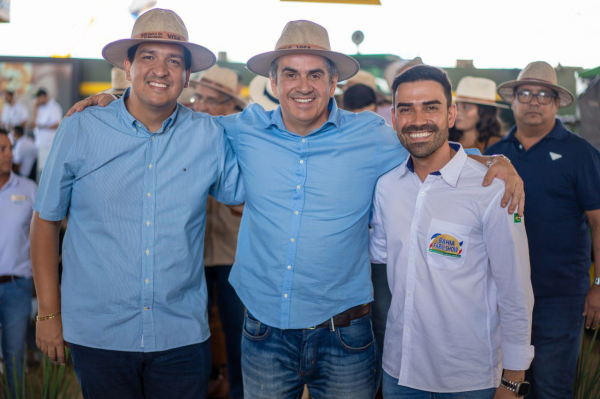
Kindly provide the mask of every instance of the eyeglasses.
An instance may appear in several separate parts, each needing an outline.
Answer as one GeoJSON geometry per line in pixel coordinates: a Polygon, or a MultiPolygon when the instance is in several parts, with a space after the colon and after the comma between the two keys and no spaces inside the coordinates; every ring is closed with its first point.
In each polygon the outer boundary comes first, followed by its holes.
{"type": "Polygon", "coordinates": [[[528,90],[522,90],[515,93],[520,104],[527,104],[531,103],[534,97],[535,97],[540,105],[547,105],[551,103],[556,97],[557,99],[557,95],[546,91],[542,91],[537,94],[535,94],[528,90]]]}
{"type": "Polygon", "coordinates": [[[209,106],[216,106],[224,104],[230,101],[232,97],[227,97],[226,99],[222,101],[218,101],[218,100],[212,97],[209,97],[205,98],[201,95],[195,94],[194,96],[195,100],[194,103],[204,103],[209,106]]]}

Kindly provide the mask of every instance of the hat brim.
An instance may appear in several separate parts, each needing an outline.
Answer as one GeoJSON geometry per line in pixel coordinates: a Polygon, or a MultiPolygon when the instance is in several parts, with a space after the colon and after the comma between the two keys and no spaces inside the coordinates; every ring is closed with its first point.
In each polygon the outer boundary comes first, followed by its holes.
{"type": "Polygon", "coordinates": [[[515,88],[524,85],[537,85],[550,88],[557,92],[559,97],[559,108],[569,107],[573,103],[575,99],[572,93],[563,87],[542,81],[532,80],[513,80],[502,83],[498,87],[498,93],[502,100],[508,103],[512,103],[515,88]]]}
{"type": "Polygon", "coordinates": [[[104,59],[114,66],[120,69],[124,69],[124,62],[127,57],[127,53],[130,48],[138,44],[151,42],[173,44],[181,45],[190,51],[191,57],[191,72],[198,72],[211,68],[216,62],[216,56],[208,49],[202,46],[193,43],[163,39],[122,39],[110,43],[105,46],[102,51],[102,55],[104,59]]]}
{"type": "Polygon", "coordinates": [[[263,53],[250,58],[247,62],[247,68],[254,73],[265,77],[269,77],[269,72],[271,64],[276,58],[287,55],[298,54],[308,54],[321,56],[329,59],[335,64],[338,74],[338,81],[347,80],[356,74],[360,69],[359,63],[353,58],[344,54],[327,50],[309,49],[291,49],[287,50],[279,50],[263,53]]]}
{"type": "Polygon", "coordinates": [[[250,83],[249,88],[248,87],[251,100],[255,103],[259,104],[267,111],[275,110],[279,107],[279,103],[273,101],[274,96],[271,98],[266,86],[264,86],[271,83],[268,79],[266,82],[254,78],[250,83]]]}
{"type": "Polygon", "coordinates": [[[242,98],[237,95],[231,93],[224,90],[218,86],[203,82],[201,78],[200,81],[190,81],[190,86],[194,88],[200,85],[210,88],[219,92],[232,98],[238,107],[244,108],[249,104],[246,100],[242,98]]]}
{"type": "Polygon", "coordinates": [[[473,104],[489,106],[499,108],[508,109],[511,108],[507,105],[494,102],[487,102],[483,100],[479,101],[475,99],[471,98],[467,98],[459,96],[455,96],[453,99],[454,103],[461,102],[469,103],[473,104]]]}

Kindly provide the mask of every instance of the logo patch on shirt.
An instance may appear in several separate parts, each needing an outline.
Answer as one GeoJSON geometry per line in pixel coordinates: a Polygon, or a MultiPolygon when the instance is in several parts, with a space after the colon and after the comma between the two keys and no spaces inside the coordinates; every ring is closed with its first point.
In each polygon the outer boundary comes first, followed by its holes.
{"type": "Polygon", "coordinates": [[[14,203],[15,205],[19,205],[24,203],[26,201],[27,197],[24,195],[11,195],[11,199],[14,203]]]}
{"type": "Polygon", "coordinates": [[[452,235],[436,233],[431,238],[431,242],[429,248],[429,252],[451,257],[457,258],[461,257],[463,241],[460,241],[452,235]]]}
{"type": "Polygon", "coordinates": [[[549,152],[549,154],[552,160],[555,161],[561,158],[563,157],[561,156],[563,155],[552,152],[549,152]]]}
{"type": "Polygon", "coordinates": [[[522,221],[522,217],[520,217],[516,212],[514,215],[514,223],[521,223],[522,221]]]}

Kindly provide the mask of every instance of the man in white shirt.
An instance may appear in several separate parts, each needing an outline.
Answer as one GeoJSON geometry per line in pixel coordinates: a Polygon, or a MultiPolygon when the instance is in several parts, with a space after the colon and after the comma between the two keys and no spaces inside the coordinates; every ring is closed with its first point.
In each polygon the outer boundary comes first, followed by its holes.
{"type": "Polygon", "coordinates": [[[13,150],[13,170],[20,175],[34,179],[35,179],[35,174],[32,170],[37,157],[37,150],[34,141],[30,138],[24,135],[24,131],[22,126],[16,126],[12,128],[13,150]]]}
{"type": "Polygon", "coordinates": [[[508,215],[497,203],[504,190],[504,183],[497,179],[488,187],[482,187],[480,182],[487,169],[469,159],[460,145],[448,142],[448,128],[454,124],[457,109],[451,103],[451,85],[446,73],[435,67],[420,65],[407,70],[395,79],[392,89],[394,97],[393,124],[401,142],[411,155],[404,163],[380,178],[375,191],[370,250],[373,263],[387,263],[392,302],[388,316],[383,358],[383,392],[385,398],[508,398],[525,396],[530,388],[523,377],[533,358],[534,350],[530,343],[533,296],[530,279],[528,246],[523,219],[516,215],[508,215]]]}
{"type": "Polygon", "coordinates": [[[56,101],[48,95],[45,89],[39,89],[36,94],[36,99],[33,118],[34,124],[35,143],[38,150],[38,161],[37,168],[39,177],[44,166],[52,145],[56,131],[63,117],[62,109],[56,101]]]}
{"type": "Polygon", "coordinates": [[[3,127],[9,132],[13,127],[18,126],[24,127],[29,119],[29,111],[25,105],[15,100],[14,92],[10,91],[4,91],[4,97],[5,103],[0,120],[1,127],[3,127]]]}

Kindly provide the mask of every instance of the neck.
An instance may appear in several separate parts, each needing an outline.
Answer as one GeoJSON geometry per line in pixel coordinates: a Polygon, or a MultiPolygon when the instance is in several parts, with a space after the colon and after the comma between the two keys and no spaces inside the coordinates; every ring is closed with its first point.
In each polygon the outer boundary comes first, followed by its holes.
{"type": "Polygon", "coordinates": [[[305,137],[306,136],[316,129],[319,128],[325,124],[329,118],[331,112],[328,108],[325,113],[316,120],[311,121],[307,122],[295,122],[288,118],[282,110],[282,116],[283,122],[287,130],[292,133],[305,137]]]}
{"type": "Polygon", "coordinates": [[[149,107],[140,103],[135,96],[134,97],[130,91],[130,95],[125,100],[125,105],[128,111],[134,118],[142,123],[150,132],[154,133],[161,129],[163,123],[175,110],[177,103],[170,104],[164,107],[149,107]]]}
{"type": "Polygon", "coordinates": [[[540,124],[542,125],[532,126],[522,125],[517,122],[517,130],[515,136],[527,150],[538,142],[549,133],[554,127],[556,123],[555,119],[551,119],[548,123],[540,124]]]}
{"type": "Polygon", "coordinates": [[[474,128],[471,129],[463,131],[463,135],[459,141],[464,148],[473,148],[478,140],[478,135],[479,137],[478,131],[474,128]]]}
{"type": "Polygon", "coordinates": [[[10,178],[10,170],[8,173],[4,173],[0,174],[0,188],[4,187],[5,183],[6,184],[10,178]]]}
{"type": "Polygon", "coordinates": [[[456,152],[451,148],[447,140],[444,144],[428,157],[424,158],[417,158],[412,155],[412,159],[415,172],[423,183],[428,175],[434,172],[441,170],[452,158],[456,152]]]}

